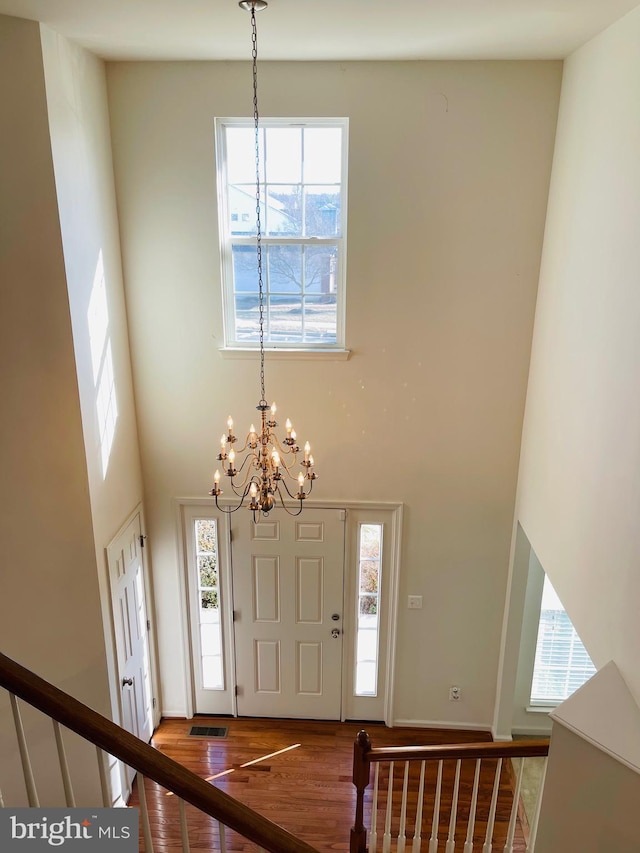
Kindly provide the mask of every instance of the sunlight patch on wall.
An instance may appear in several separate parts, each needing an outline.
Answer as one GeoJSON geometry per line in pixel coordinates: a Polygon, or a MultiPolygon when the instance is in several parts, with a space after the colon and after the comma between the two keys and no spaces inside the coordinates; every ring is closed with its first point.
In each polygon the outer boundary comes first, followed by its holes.
{"type": "Polygon", "coordinates": [[[109,319],[102,251],[100,251],[94,277],[87,318],[89,334],[94,386],[96,390],[96,408],[103,479],[106,475],[114,437],[118,413],[111,342],[109,335],[109,319]]]}

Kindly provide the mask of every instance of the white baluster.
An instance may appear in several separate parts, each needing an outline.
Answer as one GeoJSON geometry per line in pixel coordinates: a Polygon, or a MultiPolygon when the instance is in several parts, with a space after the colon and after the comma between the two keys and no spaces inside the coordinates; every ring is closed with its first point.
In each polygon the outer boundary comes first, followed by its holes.
{"type": "Polygon", "coordinates": [[[154,853],[153,843],[151,833],[146,797],[145,786],[145,781],[142,773],[138,772],[136,776],[137,781],[143,833],[145,844],[145,853],[154,853]]]}
{"type": "Polygon", "coordinates": [[[29,755],[21,716],[17,700],[14,694],[9,693],[19,749],[28,801],[30,807],[39,807],[39,801],[29,755]]]}
{"type": "Polygon", "coordinates": [[[220,853],[226,853],[227,849],[226,840],[226,829],[225,825],[218,821],[218,830],[220,846],[220,853]]]}
{"type": "Polygon", "coordinates": [[[76,806],[65,750],[59,723],[52,719],[62,778],[66,806],[71,808],[76,806]]]}
{"type": "Polygon", "coordinates": [[[4,808],[5,806],[2,794],[2,790],[0,788],[0,808],[4,808]]]}
{"type": "Polygon", "coordinates": [[[516,823],[524,766],[524,758],[520,758],[517,774],[517,779],[513,799],[509,824],[506,841],[504,849],[504,853],[513,853],[513,845],[515,833],[516,823]]]}
{"type": "Polygon", "coordinates": [[[413,843],[412,846],[412,853],[421,853],[421,829],[423,808],[424,782],[426,766],[426,761],[422,761],[417,804],[413,843]]]}
{"type": "Polygon", "coordinates": [[[502,758],[499,758],[497,764],[491,802],[484,845],[481,853],[492,853],[492,841],[499,788],[502,763],[502,758]]]}
{"type": "Polygon", "coordinates": [[[538,827],[543,791],[545,781],[547,766],[547,758],[545,757],[542,770],[534,815],[534,819],[531,826],[530,836],[527,848],[527,853],[534,853],[538,827]]]}
{"type": "Polygon", "coordinates": [[[112,806],[106,768],[108,760],[108,756],[98,747],[96,747],[98,764],[99,777],[100,781],[103,805],[106,809],[112,806]]]}
{"type": "Polygon", "coordinates": [[[371,824],[369,842],[369,853],[377,853],[377,820],[378,798],[378,788],[380,763],[376,763],[375,766],[374,778],[373,799],[371,817],[371,824]]]}
{"type": "Polygon", "coordinates": [[[438,853],[438,841],[439,821],[441,794],[442,778],[443,762],[439,760],[438,768],[434,808],[432,819],[432,828],[429,847],[429,853],[438,853]]]}
{"type": "Polygon", "coordinates": [[[409,762],[406,760],[405,765],[403,787],[401,809],[399,832],[397,846],[397,853],[404,853],[406,844],[406,813],[408,789],[409,762]]]}
{"type": "Polygon", "coordinates": [[[450,816],[449,831],[448,837],[445,849],[446,853],[455,853],[455,833],[457,820],[458,798],[461,765],[461,761],[459,758],[456,763],[456,768],[454,786],[452,797],[451,812],[450,816]]]}
{"type": "Polygon", "coordinates": [[[183,853],[189,853],[190,850],[188,833],[188,829],[185,810],[185,804],[183,800],[179,798],[179,803],[180,821],[182,845],[183,853]]]}
{"type": "Polygon", "coordinates": [[[473,836],[475,825],[480,772],[481,764],[481,759],[477,759],[476,764],[473,788],[467,828],[467,835],[464,847],[464,853],[473,853],[473,836]]]}
{"type": "Polygon", "coordinates": [[[385,820],[385,826],[383,840],[382,853],[390,853],[391,845],[391,829],[392,809],[393,787],[393,779],[394,763],[392,760],[389,767],[389,776],[387,798],[385,820]]]}

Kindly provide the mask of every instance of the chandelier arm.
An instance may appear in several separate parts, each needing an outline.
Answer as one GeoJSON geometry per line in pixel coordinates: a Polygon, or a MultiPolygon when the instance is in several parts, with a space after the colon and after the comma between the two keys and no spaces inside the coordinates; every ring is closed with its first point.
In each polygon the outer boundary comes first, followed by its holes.
{"type": "Polygon", "coordinates": [[[292,459],[290,459],[288,465],[286,459],[282,457],[280,459],[280,468],[284,468],[288,476],[292,479],[296,479],[296,477],[292,474],[291,469],[296,463],[296,459],[295,454],[292,459]]]}
{"type": "MultiPolygon", "coordinates": [[[[281,494],[278,489],[277,493],[280,499],[282,507],[290,516],[295,517],[302,513],[303,506],[303,502],[299,498],[299,506],[298,510],[294,512],[287,507],[281,494]]],[[[293,498],[295,496],[289,495],[293,498]]]]}
{"type": "MultiPolygon", "coordinates": [[[[244,494],[247,494],[252,482],[255,482],[259,488],[260,482],[260,475],[256,472],[252,472],[250,467],[245,473],[244,479],[238,483],[234,483],[232,478],[230,478],[230,483],[236,495],[240,494],[240,490],[244,490],[244,494]]],[[[237,475],[241,469],[235,473],[237,475]]]]}
{"type": "Polygon", "coordinates": [[[299,453],[299,447],[296,445],[289,445],[287,444],[283,445],[278,438],[274,433],[269,433],[269,440],[272,445],[278,450],[281,455],[293,456],[293,458],[298,451],[299,453]]]}
{"type": "Polygon", "coordinates": [[[215,503],[217,509],[227,514],[231,514],[241,508],[248,492],[248,487],[242,495],[238,504],[232,507],[226,507],[220,505],[218,499],[218,494],[214,495],[215,503]]]}
{"type": "MultiPolygon", "coordinates": [[[[283,485],[289,497],[293,500],[299,500],[295,494],[292,494],[287,485],[286,480],[282,479],[278,482],[283,485]]],[[[280,496],[282,502],[282,497],[280,494],[280,496]]],[[[297,479],[296,482],[297,484],[297,479]]]]}

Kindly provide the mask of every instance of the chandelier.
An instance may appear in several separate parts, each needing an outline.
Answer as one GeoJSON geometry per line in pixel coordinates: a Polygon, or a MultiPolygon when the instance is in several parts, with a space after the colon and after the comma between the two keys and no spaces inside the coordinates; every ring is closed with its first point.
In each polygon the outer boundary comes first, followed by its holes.
{"type": "Polygon", "coordinates": [[[251,12],[256,186],[256,210],[257,266],[259,305],[260,399],[257,408],[260,420],[258,429],[252,424],[242,447],[235,449],[238,439],[234,433],[234,422],[230,415],[227,421],[227,431],[220,439],[220,452],[217,457],[234,495],[239,500],[233,505],[220,505],[218,499],[224,493],[220,487],[221,471],[215,470],[213,487],[209,494],[214,497],[217,508],[230,514],[244,506],[253,512],[254,520],[269,513],[278,501],[290,515],[300,515],[304,500],[311,492],[316,475],[309,441],[304,446],[304,458],[299,461],[302,469],[296,474],[299,449],[296,433],[289,419],[285,423],[286,436],[281,442],[275,433],[277,408],[275,402],[271,405],[266,401],[265,386],[264,315],[264,298],[262,256],[259,123],[257,88],[257,33],[255,13],[268,5],[264,0],[240,0],[239,7],[251,12]],[[285,502],[286,497],[299,503],[295,511],[288,508],[285,502]]]}

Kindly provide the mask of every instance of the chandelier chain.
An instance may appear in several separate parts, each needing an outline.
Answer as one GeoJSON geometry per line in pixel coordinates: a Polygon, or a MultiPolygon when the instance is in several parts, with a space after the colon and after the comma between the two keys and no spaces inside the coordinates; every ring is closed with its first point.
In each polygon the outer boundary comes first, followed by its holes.
{"type": "Polygon", "coordinates": [[[261,404],[266,405],[265,386],[265,373],[264,366],[265,362],[264,343],[264,301],[262,255],[261,208],[260,142],[258,96],[257,60],[258,53],[257,48],[257,29],[255,13],[255,7],[251,6],[252,43],[253,100],[254,117],[255,151],[256,185],[256,224],[257,262],[259,301],[259,325],[261,404]]]}
{"type": "Polygon", "coordinates": [[[254,127],[255,155],[256,250],[259,300],[259,330],[261,398],[257,408],[260,412],[258,429],[252,423],[244,443],[236,449],[237,437],[234,433],[234,422],[230,415],[227,421],[227,432],[221,436],[220,451],[217,458],[222,464],[223,473],[237,502],[226,506],[219,503],[219,498],[223,493],[220,487],[221,471],[215,470],[213,487],[209,493],[215,500],[216,508],[226,513],[233,513],[245,505],[252,513],[255,521],[269,513],[279,502],[284,511],[295,517],[301,513],[304,500],[310,495],[317,476],[314,470],[314,462],[309,442],[304,443],[304,458],[299,461],[301,468],[296,478],[294,469],[300,452],[295,431],[290,420],[285,420],[286,437],[280,441],[275,433],[277,408],[275,402],[269,407],[265,394],[265,353],[264,344],[265,300],[262,256],[261,186],[266,197],[266,177],[261,185],[260,124],[258,104],[257,59],[257,32],[255,12],[267,7],[265,0],[239,0],[240,7],[251,12],[254,127]],[[297,510],[291,510],[287,504],[287,499],[298,502],[297,510]],[[287,480],[297,482],[297,491],[290,490],[287,480]]]}

